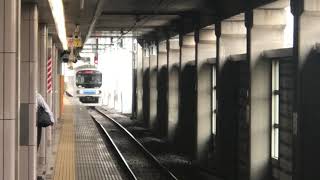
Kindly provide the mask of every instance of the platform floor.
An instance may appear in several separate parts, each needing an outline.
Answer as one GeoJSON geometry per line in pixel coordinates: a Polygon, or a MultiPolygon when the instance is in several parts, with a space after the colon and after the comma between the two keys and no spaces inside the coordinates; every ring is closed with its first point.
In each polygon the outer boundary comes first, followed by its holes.
{"type": "Polygon", "coordinates": [[[60,138],[56,156],[53,179],[56,180],[117,180],[126,179],[125,175],[109,143],[105,143],[97,127],[91,118],[86,108],[70,103],[65,105],[65,110],[61,122],[62,126],[60,134],[60,138]]]}

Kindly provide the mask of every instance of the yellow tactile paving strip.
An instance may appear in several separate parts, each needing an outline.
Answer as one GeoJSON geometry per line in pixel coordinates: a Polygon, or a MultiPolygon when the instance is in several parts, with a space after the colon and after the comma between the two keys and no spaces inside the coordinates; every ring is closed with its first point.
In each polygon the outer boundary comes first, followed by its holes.
{"type": "Polygon", "coordinates": [[[70,103],[66,103],[67,105],[65,107],[64,112],[62,118],[62,129],[56,158],[54,176],[53,180],[75,180],[75,169],[76,171],[75,164],[75,135],[74,126],[73,107],[70,103]]]}

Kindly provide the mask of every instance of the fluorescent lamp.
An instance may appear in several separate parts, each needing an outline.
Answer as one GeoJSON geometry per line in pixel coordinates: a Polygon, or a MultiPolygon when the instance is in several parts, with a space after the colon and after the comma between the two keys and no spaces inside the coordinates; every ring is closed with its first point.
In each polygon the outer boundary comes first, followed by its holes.
{"type": "Polygon", "coordinates": [[[48,0],[52,13],[54,20],[57,32],[58,32],[58,36],[62,44],[64,50],[66,50],[68,49],[66,31],[65,22],[64,9],[62,0],[48,0]]]}

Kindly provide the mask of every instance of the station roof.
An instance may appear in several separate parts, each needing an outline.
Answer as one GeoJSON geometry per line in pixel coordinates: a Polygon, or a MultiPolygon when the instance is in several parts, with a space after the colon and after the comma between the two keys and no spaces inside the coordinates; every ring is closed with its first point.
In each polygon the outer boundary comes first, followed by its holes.
{"type": "MultiPolygon", "coordinates": [[[[71,37],[76,28],[76,24],[80,25],[81,36],[83,40],[92,37],[125,37],[123,36],[137,37],[141,39],[160,39],[164,36],[174,36],[181,30],[185,33],[190,33],[193,29],[193,23],[196,19],[200,27],[205,27],[214,23],[218,20],[227,18],[242,12],[249,6],[257,7],[273,0],[253,0],[249,1],[241,0],[63,0],[66,23],[67,36],[71,37]]],[[[49,30],[56,42],[59,42],[56,33],[55,26],[49,5],[47,0],[22,0],[22,2],[38,3],[40,23],[44,23],[48,25],[49,30]]]]}

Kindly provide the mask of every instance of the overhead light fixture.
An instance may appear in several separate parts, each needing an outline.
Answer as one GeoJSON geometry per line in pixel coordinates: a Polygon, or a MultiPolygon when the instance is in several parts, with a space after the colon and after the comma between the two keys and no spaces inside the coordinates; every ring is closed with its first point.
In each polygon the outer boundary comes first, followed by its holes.
{"type": "Polygon", "coordinates": [[[67,38],[66,33],[65,18],[64,13],[64,9],[62,0],[48,0],[52,13],[54,20],[57,32],[58,32],[58,36],[62,44],[64,50],[67,50],[68,48],[67,38]]]}
{"type": "Polygon", "coordinates": [[[80,0],[80,10],[83,10],[84,8],[84,0],[80,0]]]}

